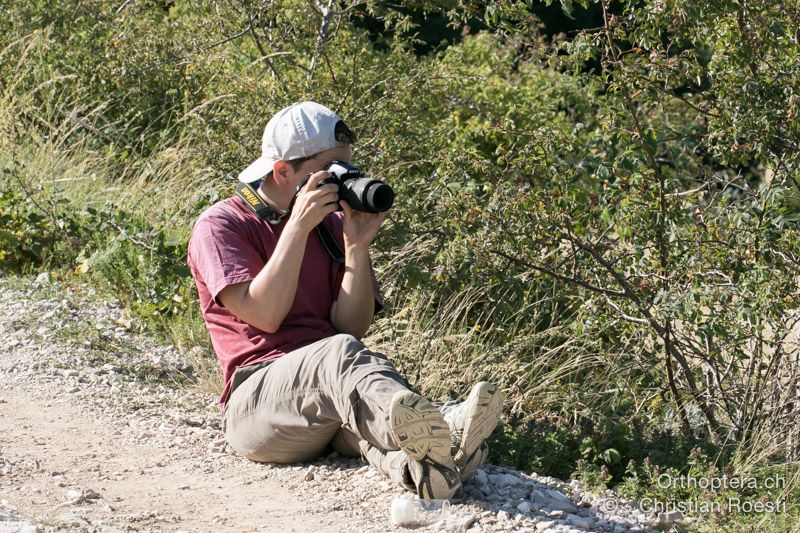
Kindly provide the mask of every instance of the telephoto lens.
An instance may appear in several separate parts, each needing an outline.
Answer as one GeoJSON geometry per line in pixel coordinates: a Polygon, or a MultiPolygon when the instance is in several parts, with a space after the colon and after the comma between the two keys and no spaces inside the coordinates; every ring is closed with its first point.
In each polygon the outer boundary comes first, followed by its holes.
{"type": "Polygon", "coordinates": [[[334,160],[324,169],[331,173],[331,177],[321,181],[320,185],[330,183],[339,185],[339,195],[342,200],[346,201],[349,206],[355,210],[373,213],[388,211],[393,204],[394,194],[393,189],[381,181],[366,177],[357,167],[342,161],[334,160]]]}

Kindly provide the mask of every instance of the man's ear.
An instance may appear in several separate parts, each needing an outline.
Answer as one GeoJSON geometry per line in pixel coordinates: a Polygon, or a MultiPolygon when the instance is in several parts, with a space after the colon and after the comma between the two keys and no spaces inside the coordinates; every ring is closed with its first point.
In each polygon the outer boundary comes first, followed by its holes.
{"type": "Polygon", "coordinates": [[[273,165],[273,178],[277,185],[285,185],[289,180],[290,175],[289,174],[291,170],[289,165],[286,161],[282,160],[277,160],[273,165]]]}

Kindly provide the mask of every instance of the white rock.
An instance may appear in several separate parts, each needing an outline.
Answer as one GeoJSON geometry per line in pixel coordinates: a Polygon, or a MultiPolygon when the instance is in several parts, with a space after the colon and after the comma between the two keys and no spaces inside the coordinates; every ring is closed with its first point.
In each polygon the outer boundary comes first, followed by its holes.
{"type": "Polygon", "coordinates": [[[567,519],[568,523],[574,526],[586,529],[590,529],[593,525],[592,521],[582,517],[572,514],[568,514],[567,519]]]}
{"type": "Polygon", "coordinates": [[[41,533],[42,531],[40,527],[26,522],[16,521],[9,521],[7,522],[3,522],[3,525],[0,531],[4,532],[23,533],[41,533]]]}
{"type": "Polygon", "coordinates": [[[679,509],[674,511],[666,512],[661,512],[658,517],[659,523],[666,524],[670,524],[683,519],[683,514],[679,509]]]}
{"type": "Polygon", "coordinates": [[[497,514],[497,519],[500,521],[507,521],[511,518],[508,512],[504,510],[500,510],[497,514]]]}
{"type": "Polygon", "coordinates": [[[91,525],[87,520],[80,516],[76,514],[72,513],[66,513],[59,515],[58,520],[68,526],[77,527],[90,527],[91,525]]]}
{"type": "Polygon", "coordinates": [[[221,453],[225,451],[226,444],[226,440],[224,439],[219,439],[215,440],[208,444],[207,448],[210,452],[215,453],[221,453]]]}
{"type": "Polygon", "coordinates": [[[568,513],[574,513],[577,509],[573,502],[564,494],[554,489],[546,489],[546,495],[550,501],[547,503],[553,510],[561,510],[568,513]]]}
{"type": "Polygon", "coordinates": [[[509,474],[503,474],[496,477],[495,484],[500,488],[507,487],[519,484],[523,481],[516,476],[509,474]]]}
{"type": "Polygon", "coordinates": [[[482,487],[488,485],[488,477],[486,473],[481,469],[479,469],[474,472],[473,476],[473,480],[478,486],[482,487]]]}

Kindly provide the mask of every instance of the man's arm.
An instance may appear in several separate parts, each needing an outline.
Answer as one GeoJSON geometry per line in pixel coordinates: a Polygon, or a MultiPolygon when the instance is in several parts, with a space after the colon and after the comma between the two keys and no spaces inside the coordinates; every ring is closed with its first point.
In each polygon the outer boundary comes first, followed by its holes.
{"type": "Polygon", "coordinates": [[[300,271],[309,232],[329,214],[336,210],[337,188],[333,184],[317,188],[318,182],[328,176],[328,172],[320,172],[313,175],[308,183],[297,197],[292,212],[273,252],[266,264],[253,280],[227,286],[218,293],[219,301],[241,320],[266,332],[273,333],[277,331],[291,308],[295,298],[300,271]]]}
{"type": "Polygon", "coordinates": [[[344,213],[343,229],[345,245],[345,270],[338,297],[331,310],[331,322],[337,331],[350,334],[357,338],[364,337],[373,319],[375,303],[373,291],[369,247],[387,213],[373,214],[353,211],[345,201],[339,201],[344,213]]]}
{"type": "Polygon", "coordinates": [[[359,339],[365,335],[373,319],[375,303],[372,286],[371,270],[368,249],[354,250],[348,248],[345,252],[345,270],[338,298],[333,304],[331,311],[331,321],[337,331],[350,334],[359,339]]]}
{"type": "Polygon", "coordinates": [[[287,225],[278,241],[275,250],[265,266],[253,280],[226,286],[218,295],[220,302],[241,320],[268,333],[276,333],[292,306],[298,283],[300,267],[304,254],[308,234],[297,227],[287,225]]]}

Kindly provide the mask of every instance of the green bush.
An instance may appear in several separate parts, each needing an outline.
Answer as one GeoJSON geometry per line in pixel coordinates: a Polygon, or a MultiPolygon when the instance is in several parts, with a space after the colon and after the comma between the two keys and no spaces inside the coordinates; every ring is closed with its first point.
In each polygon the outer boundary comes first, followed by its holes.
{"type": "Polygon", "coordinates": [[[44,196],[36,197],[21,193],[13,189],[0,186],[0,265],[9,272],[25,273],[57,266],[73,260],[85,237],[79,221],[72,210],[61,201],[53,205],[44,196]]]}
{"type": "Polygon", "coordinates": [[[109,289],[143,321],[156,324],[171,316],[183,315],[196,305],[195,290],[186,261],[187,231],[170,232],[163,227],[152,225],[142,218],[109,205],[101,209],[89,207],[82,211],[71,205],[68,199],[41,194],[35,201],[29,195],[10,189],[2,189],[0,193],[0,263],[6,271],[25,273],[45,269],[77,272],[88,275],[109,289]],[[58,211],[48,211],[45,206],[58,205],[58,211]]]}
{"type": "Polygon", "coordinates": [[[116,292],[123,303],[134,311],[138,317],[151,319],[161,316],[183,313],[188,305],[195,305],[190,291],[194,290],[186,260],[187,236],[170,236],[164,228],[154,227],[140,218],[111,207],[100,211],[90,208],[87,212],[87,220],[103,238],[96,240],[82,252],[81,269],[108,286],[116,292]]]}

